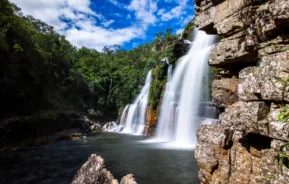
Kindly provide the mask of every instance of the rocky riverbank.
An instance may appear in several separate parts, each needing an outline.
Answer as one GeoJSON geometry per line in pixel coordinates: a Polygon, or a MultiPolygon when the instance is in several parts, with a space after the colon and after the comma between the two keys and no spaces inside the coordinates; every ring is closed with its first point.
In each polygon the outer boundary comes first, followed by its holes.
{"type": "Polygon", "coordinates": [[[198,143],[195,154],[199,167],[199,177],[202,183],[236,183],[240,184],[255,183],[289,183],[289,170],[286,166],[288,162],[287,158],[288,152],[286,145],[289,140],[288,118],[289,64],[289,1],[285,0],[195,0],[196,8],[196,16],[195,23],[198,28],[210,34],[216,34],[220,35],[220,41],[216,46],[211,54],[209,61],[210,66],[218,67],[218,78],[213,83],[213,101],[223,112],[220,116],[221,125],[206,125],[201,127],[198,132],[198,143]]]}
{"type": "Polygon", "coordinates": [[[50,144],[55,143],[62,140],[72,140],[82,138],[86,134],[92,131],[101,131],[101,126],[98,124],[93,122],[80,114],[73,111],[48,111],[29,116],[18,117],[7,119],[2,119],[0,125],[1,136],[0,139],[0,151],[16,150],[17,149],[46,144],[50,144]]]}

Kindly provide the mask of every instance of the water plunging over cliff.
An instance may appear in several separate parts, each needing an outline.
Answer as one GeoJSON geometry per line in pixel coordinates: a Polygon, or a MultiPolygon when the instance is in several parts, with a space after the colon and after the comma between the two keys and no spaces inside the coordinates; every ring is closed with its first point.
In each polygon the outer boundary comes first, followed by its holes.
{"type": "MultiPolygon", "coordinates": [[[[160,115],[157,130],[157,139],[164,141],[174,141],[179,146],[185,145],[184,146],[196,144],[196,133],[201,121],[198,116],[199,110],[199,106],[202,96],[202,86],[203,80],[207,78],[208,65],[207,63],[210,52],[212,49],[216,39],[216,36],[206,35],[204,32],[195,30],[195,39],[192,44],[190,49],[186,55],[180,59],[172,77],[173,78],[168,77],[168,80],[160,111],[160,115]]],[[[168,73],[169,77],[170,73],[168,73]]]]}
{"type": "Polygon", "coordinates": [[[145,125],[145,120],[147,104],[150,87],[152,75],[150,70],[147,75],[145,84],[140,93],[134,101],[133,104],[129,105],[129,106],[128,108],[127,106],[123,112],[122,118],[122,122],[121,122],[124,126],[124,127],[122,131],[124,133],[130,133],[138,135],[142,135],[145,125]]]}

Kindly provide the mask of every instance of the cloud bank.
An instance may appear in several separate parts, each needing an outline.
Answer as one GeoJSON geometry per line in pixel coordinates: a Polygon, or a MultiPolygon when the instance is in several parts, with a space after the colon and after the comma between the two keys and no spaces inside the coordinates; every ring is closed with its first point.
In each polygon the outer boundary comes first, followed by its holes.
{"type": "MultiPolygon", "coordinates": [[[[82,47],[83,46],[96,49],[101,51],[104,46],[111,46],[115,44],[120,45],[131,42],[135,39],[141,39],[146,40],[147,34],[149,32],[157,31],[159,27],[167,22],[174,21],[176,31],[182,29],[187,22],[188,14],[187,12],[188,0],[182,0],[178,1],[174,0],[131,0],[128,4],[124,4],[117,0],[104,0],[101,2],[98,0],[31,0],[27,1],[19,0],[10,0],[20,7],[25,15],[30,15],[47,23],[55,28],[57,32],[64,35],[71,43],[78,47],[82,47]]],[[[191,2],[190,3],[191,10],[193,6],[191,2]]]]}

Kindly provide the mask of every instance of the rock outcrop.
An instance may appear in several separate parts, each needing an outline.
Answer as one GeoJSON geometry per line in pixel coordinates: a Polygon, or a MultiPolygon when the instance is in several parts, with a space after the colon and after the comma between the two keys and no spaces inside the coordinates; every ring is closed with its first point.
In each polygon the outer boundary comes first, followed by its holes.
{"type": "MultiPolygon", "coordinates": [[[[92,154],[88,159],[86,163],[79,169],[76,175],[75,175],[72,183],[75,184],[119,184],[119,183],[113,176],[105,167],[103,158],[94,154],[92,154]]],[[[120,183],[121,184],[137,184],[132,174],[123,177],[120,183]]]]}
{"type": "Polygon", "coordinates": [[[202,125],[198,131],[198,144],[196,148],[195,155],[199,168],[199,177],[202,184],[213,183],[236,183],[240,184],[255,183],[289,183],[289,169],[285,166],[288,161],[287,157],[289,153],[283,146],[289,141],[289,114],[288,110],[289,104],[289,6],[289,0],[195,0],[196,14],[195,24],[199,29],[211,34],[216,34],[220,35],[220,41],[213,50],[209,59],[209,64],[220,69],[218,78],[213,82],[212,89],[213,102],[224,111],[220,116],[221,125],[202,125]],[[278,152],[284,155],[278,156],[278,152]]]}
{"type": "Polygon", "coordinates": [[[29,146],[33,146],[45,144],[49,144],[57,142],[61,140],[69,140],[83,137],[83,133],[89,132],[90,130],[91,121],[84,116],[74,111],[45,111],[29,116],[22,116],[0,120],[0,151],[11,150],[29,146]]]}

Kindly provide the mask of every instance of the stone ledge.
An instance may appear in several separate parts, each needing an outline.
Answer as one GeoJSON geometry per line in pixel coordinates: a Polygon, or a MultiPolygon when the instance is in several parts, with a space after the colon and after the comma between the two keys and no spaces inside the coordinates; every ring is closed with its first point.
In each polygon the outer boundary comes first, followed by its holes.
{"type": "Polygon", "coordinates": [[[259,67],[249,67],[242,70],[239,74],[238,94],[239,100],[245,101],[262,100],[280,102],[284,101],[285,102],[289,102],[289,86],[286,87],[285,81],[289,76],[289,51],[285,51],[287,52],[283,52],[265,56],[261,58],[259,67]]]}
{"type": "Polygon", "coordinates": [[[236,37],[238,38],[230,39],[226,39],[219,42],[213,50],[210,56],[209,61],[209,65],[216,67],[226,67],[234,65],[245,65],[253,64],[257,63],[258,59],[258,57],[257,59],[258,54],[257,50],[249,51],[246,48],[246,41],[245,37],[236,37]]]}

